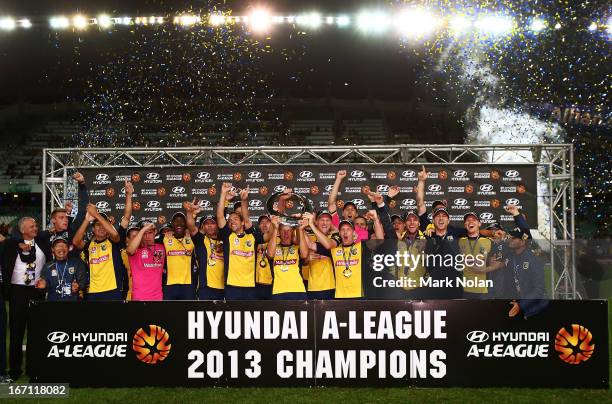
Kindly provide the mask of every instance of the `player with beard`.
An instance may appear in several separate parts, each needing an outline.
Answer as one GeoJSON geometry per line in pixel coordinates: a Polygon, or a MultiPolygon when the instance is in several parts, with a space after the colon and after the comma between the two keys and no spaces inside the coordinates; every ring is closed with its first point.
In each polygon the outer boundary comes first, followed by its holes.
{"type": "MultiPolygon", "coordinates": [[[[271,266],[266,252],[267,248],[267,243],[257,245],[256,263],[256,291],[258,300],[269,300],[272,296],[272,284],[273,282],[271,266]]],[[[272,223],[268,215],[263,215],[258,218],[258,228],[262,234],[269,234],[272,229],[272,223]]]]}
{"type": "MultiPolygon", "coordinates": [[[[194,244],[192,240],[191,235],[186,233],[187,217],[193,213],[188,211],[187,215],[182,212],[177,212],[172,215],[171,222],[173,232],[171,236],[167,235],[163,237],[163,242],[166,253],[166,261],[167,275],[164,287],[164,300],[195,300],[196,267],[194,260],[194,244]]],[[[193,230],[197,231],[194,224],[193,230]]]]}
{"type": "MultiPolygon", "coordinates": [[[[335,278],[333,264],[331,258],[317,253],[316,248],[317,236],[311,228],[309,234],[306,231],[309,225],[308,214],[300,222],[299,230],[300,250],[301,258],[306,262],[309,267],[308,298],[311,299],[326,300],[333,299],[335,294],[335,278]]],[[[341,240],[337,232],[332,232],[332,215],[327,211],[319,211],[316,216],[316,227],[321,233],[320,237],[325,237],[329,239],[333,246],[337,246],[341,244],[341,240]]]]}
{"type": "Polygon", "coordinates": [[[186,203],[187,217],[186,225],[191,235],[195,250],[195,255],[197,259],[199,280],[198,296],[199,300],[223,300],[224,296],[224,286],[225,275],[224,270],[223,247],[222,242],[219,240],[217,222],[214,216],[210,215],[202,217],[199,228],[203,229],[203,233],[197,230],[195,219],[197,214],[201,212],[202,208],[196,199],[191,203],[186,203]]]}
{"type": "Polygon", "coordinates": [[[248,188],[241,190],[239,194],[241,201],[241,212],[231,212],[227,220],[224,215],[225,201],[231,199],[235,196],[231,183],[223,183],[221,188],[220,197],[216,212],[219,235],[223,242],[225,266],[225,299],[230,300],[254,300],[256,296],[255,290],[256,272],[256,245],[265,243],[268,236],[263,234],[251,224],[248,211],[248,188]]]}
{"type": "Polygon", "coordinates": [[[481,223],[477,215],[473,211],[464,215],[464,223],[467,233],[467,237],[460,238],[458,242],[459,248],[464,257],[471,257],[475,260],[474,265],[470,266],[466,265],[463,271],[464,280],[475,281],[475,286],[468,285],[464,287],[464,298],[469,299],[486,299],[489,295],[489,291],[486,285],[487,274],[503,268],[503,263],[495,261],[491,253],[493,245],[491,239],[480,236],[480,231],[481,223]]]}
{"type": "Polygon", "coordinates": [[[307,252],[307,246],[303,244],[297,246],[294,241],[294,228],[288,225],[280,223],[279,216],[273,216],[271,220],[272,227],[269,241],[267,245],[266,253],[271,262],[273,282],[272,291],[272,300],[306,300],[306,292],[301,271],[301,262],[300,255],[307,252]]]}
{"type": "Polygon", "coordinates": [[[336,241],[331,240],[318,229],[314,221],[314,216],[310,214],[304,214],[304,217],[309,221],[309,225],[317,237],[316,252],[321,255],[327,256],[331,258],[334,267],[335,277],[335,299],[360,299],[365,296],[364,289],[364,278],[369,278],[370,274],[370,258],[371,254],[365,243],[360,240],[355,241],[356,237],[355,230],[352,222],[344,220],[339,223],[339,228],[340,244],[336,244],[336,241]]]}
{"type": "Polygon", "coordinates": [[[126,237],[125,229],[121,226],[117,230],[109,221],[105,214],[99,213],[95,205],[88,204],[85,219],[77,231],[73,240],[73,244],[84,252],[85,260],[89,265],[89,287],[88,300],[94,301],[105,300],[121,300],[121,288],[123,284],[123,266],[121,256],[121,250],[124,246],[126,237]],[[91,222],[93,226],[93,238],[87,242],[84,241],[84,235],[91,222]]]}

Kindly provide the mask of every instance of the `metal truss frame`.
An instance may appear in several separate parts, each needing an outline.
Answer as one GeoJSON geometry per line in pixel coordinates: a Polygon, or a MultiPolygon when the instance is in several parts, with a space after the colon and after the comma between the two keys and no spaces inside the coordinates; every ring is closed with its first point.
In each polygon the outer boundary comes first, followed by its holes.
{"type": "Polygon", "coordinates": [[[298,146],[276,147],[218,147],[148,148],[136,147],[127,149],[109,148],[72,148],[43,150],[43,191],[42,206],[43,218],[47,218],[47,213],[67,200],[76,198],[76,185],[68,177],[77,168],[116,167],[183,167],[213,165],[220,166],[239,166],[245,164],[269,165],[396,164],[425,163],[429,165],[460,164],[499,164],[511,162],[515,164],[535,164],[539,167],[538,184],[546,183],[547,192],[538,196],[544,200],[550,210],[550,259],[551,263],[550,280],[552,287],[550,294],[552,298],[576,299],[581,297],[576,286],[576,269],[574,195],[574,152],[572,144],[478,145],[423,145],[403,144],[399,145],[358,146],[298,146]]]}

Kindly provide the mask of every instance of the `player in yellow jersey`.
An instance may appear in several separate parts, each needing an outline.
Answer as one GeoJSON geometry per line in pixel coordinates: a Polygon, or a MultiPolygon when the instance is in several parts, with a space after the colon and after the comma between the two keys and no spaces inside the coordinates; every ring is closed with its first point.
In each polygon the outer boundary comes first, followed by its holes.
{"type": "MultiPolygon", "coordinates": [[[[304,244],[306,249],[300,248],[301,257],[308,263],[309,269],[309,279],[307,292],[309,299],[326,300],[333,299],[335,294],[335,278],[333,264],[331,258],[317,253],[316,248],[317,237],[314,232],[306,233],[310,222],[306,216],[300,223],[298,230],[300,235],[299,237],[300,245],[304,244]]],[[[315,224],[321,233],[337,246],[341,243],[338,233],[332,231],[332,215],[327,211],[321,211],[317,213],[315,224]]]]}
{"type": "Polygon", "coordinates": [[[186,223],[194,245],[198,266],[198,279],[199,283],[198,292],[198,296],[199,300],[224,300],[224,294],[225,278],[224,267],[223,246],[221,241],[218,236],[218,230],[216,218],[211,215],[204,216],[200,221],[200,227],[203,231],[199,231],[196,226],[195,219],[197,215],[202,209],[195,198],[193,203],[186,203],[187,219],[186,223]]]}
{"type": "Polygon", "coordinates": [[[87,299],[91,301],[110,300],[122,300],[121,291],[123,271],[123,266],[121,256],[121,250],[125,244],[125,229],[120,226],[118,230],[111,224],[105,214],[99,213],[94,204],[88,204],[85,219],[77,231],[72,243],[78,248],[84,250],[85,259],[88,264],[89,274],[89,293],[87,299]],[[84,241],[84,235],[91,221],[93,228],[93,238],[87,242],[84,241]]]}
{"type": "Polygon", "coordinates": [[[278,216],[273,216],[271,220],[272,224],[270,239],[267,245],[266,253],[271,262],[273,282],[272,291],[272,299],[277,300],[306,300],[307,296],[301,271],[300,249],[302,249],[302,253],[307,253],[308,245],[302,244],[301,246],[294,243],[294,230],[291,226],[281,223],[278,216]],[[281,241],[277,242],[277,235],[281,241]]]}
{"type": "Polygon", "coordinates": [[[464,286],[464,298],[471,299],[485,299],[488,295],[488,288],[486,285],[487,273],[503,268],[504,264],[493,259],[492,249],[493,245],[492,241],[488,238],[481,236],[480,231],[481,223],[477,215],[473,211],[464,215],[464,226],[467,232],[467,237],[460,238],[458,242],[459,248],[465,258],[466,266],[463,271],[463,278],[466,283],[464,286]],[[468,262],[474,264],[468,266],[468,262]]]}
{"type": "Polygon", "coordinates": [[[229,200],[236,196],[231,183],[223,183],[221,188],[220,197],[216,212],[219,235],[223,242],[224,248],[225,272],[225,300],[252,300],[256,298],[255,288],[256,274],[256,245],[265,243],[268,236],[264,236],[260,231],[253,226],[248,213],[248,198],[249,188],[241,190],[239,194],[241,203],[239,212],[233,211],[226,220],[224,213],[226,200],[229,200]]]}
{"type": "MultiPolygon", "coordinates": [[[[195,283],[196,278],[195,273],[194,246],[191,235],[186,233],[186,214],[182,212],[177,212],[172,216],[171,223],[173,231],[172,235],[168,235],[164,236],[163,241],[166,253],[166,261],[167,275],[164,287],[164,300],[195,300],[195,283]]],[[[193,214],[188,211],[187,215],[193,214]]]]}
{"type": "MultiPolygon", "coordinates": [[[[258,300],[269,300],[272,296],[272,280],[273,282],[271,265],[266,252],[267,248],[267,243],[257,245],[256,263],[256,292],[258,300]]],[[[272,223],[268,215],[263,215],[258,218],[258,227],[262,234],[268,234],[272,229],[272,223]]]]}

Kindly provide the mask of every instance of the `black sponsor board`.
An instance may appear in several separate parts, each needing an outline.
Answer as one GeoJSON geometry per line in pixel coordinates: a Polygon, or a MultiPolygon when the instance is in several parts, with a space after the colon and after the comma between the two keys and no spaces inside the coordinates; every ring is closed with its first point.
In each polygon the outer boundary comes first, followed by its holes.
{"type": "Polygon", "coordinates": [[[32,382],[66,382],[73,386],[232,386],[236,387],[271,386],[358,386],[476,387],[493,386],[587,388],[609,388],[609,367],[607,301],[552,301],[538,314],[530,318],[508,317],[509,301],[459,301],[321,301],[299,302],[138,302],[78,303],[36,302],[29,308],[28,369],[32,382]],[[574,348],[561,349],[573,342],[574,348]]]}
{"type": "MultiPolygon", "coordinates": [[[[326,209],[328,199],[337,171],[343,169],[347,171],[338,196],[338,207],[349,201],[354,202],[361,214],[371,207],[370,203],[362,191],[365,185],[386,195],[390,186],[400,186],[400,193],[389,203],[392,213],[402,214],[416,209],[416,197],[415,190],[421,165],[332,165],[272,166],[242,165],[238,167],[225,167],[213,166],[160,168],[150,167],[96,168],[83,168],[92,203],[96,204],[99,210],[117,218],[122,216],[125,200],[124,183],[127,178],[133,182],[135,190],[133,198],[135,220],[146,218],[162,223],[168,221],[174,212],[182,209],[182,202],[196,198],[200,199],[204,214],[214,214],[222,182],[231,182],[238,188],[250,187],[249,208],[251,216],[256,217],[266,213],[266,202],[269,196],[288,187],[311,201],[315,210],[326,209]]],[[[503,208],[508,204],[520,206],[531,228],[537,227],[537,185],[535,165],[457,165],[431,165],[426,167],[430,172],[425,191],[426,204],[429,210],[433,201],[445,199],[448,203],[448,210],[453,223],[462,223],[463,214],[474,210],[486,225],[498,220],[509,226],[514,227],[512,216],[506,213],[503,208]]]]}

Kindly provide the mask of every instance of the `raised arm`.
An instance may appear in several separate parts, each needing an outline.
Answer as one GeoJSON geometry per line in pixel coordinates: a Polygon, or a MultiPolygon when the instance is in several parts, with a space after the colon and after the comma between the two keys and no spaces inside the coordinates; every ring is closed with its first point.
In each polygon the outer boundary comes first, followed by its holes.
{"type": "Polygon", "coordinates": [[[273,258],[276,254],[277,238],[279,226],[279,216],[272,216],[271,221],[270,238],[268,242],[267,247],[266,253],[268,257],[273,258]]]}
{"type": "Polygon", "coordinates": [[[221,187],[221,190],[216,212],[217,220],[217,224],[219,228],[224,228],[226,224],[225,211],[225,204],[228,197],[233,197],[232,190],[231,192],[232,184],[230,183],[224,182],[221,187]]]}
{"type": "Polygon", "coordinates": [[[339,170],[336,175],[336,178],[328,199],[328,208],[329,212],[333,214],[337,211],[337,204],[336,206],[338,191],[339,193],[340,186],[343,180],[347,174],[346,170],[339,170]]]}
{"type": "Polygon", "coordinates": [[[120,236],[116,228],[107,220],[101,215],[99,213],[95,205],[91,204],[87,204],[87,212],[96,220],[100,222],[100,223],[109,234],[109,239],[114,243],[120,242],[120,236]]]}
{"type": "Polygon", "coordinates": [[[127,229],[132,215],[132,197],[134,190],[133,184],[129,180],[125,180],[125,195],[126,195],[124,212],[120,222],[120,226],[124,229],[127,229]]]}
{"type": "Polygon", "coordinates": [[[152,223],[148,223],[142,227],[136,235],[131,239],[126,248],[126,252],[130,255],[134,255],[134,254],[140,245],[141,244],[144,233],[152,229],[156,226],[152,223]]]}
{"type": "Polygon", "coordinates": [[[508,205],[504,207],[508,213],[512,214],[516,226],[520,228],[525,234],[527,234],[529,239],[532,239],[532,235],[526,220],[524,216],[520,212],[517,206],[512,205],[508,205]]]}
{"type": "Polygon", "coordinates": [[[202,211],[202,207],[198,203],[197,199],[195,197],[192,202],[185,201],[184,205],[186,221],[186,226],[189,232],[192,237],[196,235],[199,231],[196,224],[195,220],[198,214],[202,211]]]}
{"type": "Polygon", "coordinates": [[[417,213],[420,217],[422,215],[426,212],[425,199],[425,185],[428,175],[428,173],[423,165],[421,170],[418,174],[418,180],[416,193],[417,213]]]}
{"type": "Polygon", "coordinates": [[[73,238],[72,243],[77,249],[81,250],[85,247],[85,243],[84,239],[86,230],[90,224],[94,219],[92,215],[87,212],[81,224],[77,230],[73,238]]]}
{"type": "Polygon", "coordinates": [[[248,205],[249,185],[247,188],[241,190],[239,194],[241,202],[240,206],[243,217],[244,226],[245,230],[250,229],[253,225],[249,214],[248,205]]]}
{"type": "Polygon", "coordinates": [[[310,254],[310,248],[308,242],[309,238],[304,230],[309,226],[309,220],[305,218],[300,220],[298,230],[299,238],[299,243],[300,257],[305,260],[309,258],[310,254]]]}

